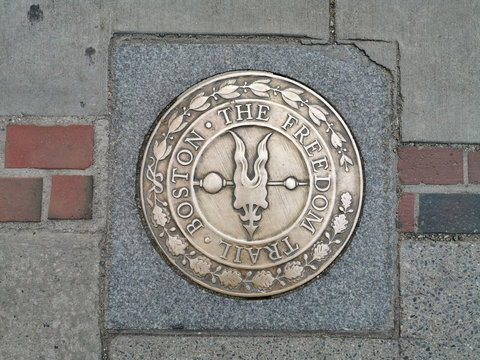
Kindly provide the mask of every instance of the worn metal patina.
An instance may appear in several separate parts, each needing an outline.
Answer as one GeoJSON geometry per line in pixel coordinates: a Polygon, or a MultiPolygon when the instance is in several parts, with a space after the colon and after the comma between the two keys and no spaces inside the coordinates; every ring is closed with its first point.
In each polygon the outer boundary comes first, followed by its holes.
{"type": "Polygon", "coordinates": [[[141,155],[138,194],[145,226],[158,252],[166,257],[178,270],[197,283],[211,290],[227,295],[242,297],[266,297],[290,291],[317,277],[329,267],[346,247],[357,223],[362,203],[363,177],[360,156],[352,135],[338,113],[318,94],[298,82],[272,73],[256,71],[236,71],[217,75],[199,83],[180,95],[176,101],[158,117],[141,155]]]}

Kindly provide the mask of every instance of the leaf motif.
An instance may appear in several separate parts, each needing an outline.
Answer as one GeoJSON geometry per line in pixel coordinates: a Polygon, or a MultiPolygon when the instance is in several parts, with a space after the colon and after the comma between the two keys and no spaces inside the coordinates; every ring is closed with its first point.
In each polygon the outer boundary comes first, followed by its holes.
{"type": "Polygon", "coordinates": [[[209,107],[211,105],[209,104],[205,109],[204,107],[209,97],[208,96],[204,96],[204,92],[202,92],[194,97],[191,102],[190,105],[190,109],[193,110],[202,111],[209,107]]]}
{"type": "Polygon", "coordinates": [[[319,109],[321,107],[317,105],[314,105],[309,107],[309,115],[313,122],[318,126],[320,126],[322,121],[324,122],[328,121],[327,120],[323,111],[319,109]]]}
{"type": "Polygon", "coordinates": [[[315,260],[319,261],[325,258],[328,254],[330,250],[329,245],[320,243],[317,243],[313,250],[313,255],[312,253],[313,260],[315,260]]]}
{"type": "Polygon", "coordinates": [[[238,92],[232,92],[234,93],[223,94],[219,94],[222,98],[227,99],[231,99],[239,97],[241,94],[238,92]]]}
{"type": "Polygon", "coordinates": [[[160,206],[155,205],[155,206],[152,213],[154,222],[154,224],[164,227],[167,221],[167,217],[160,206]]]}
{"type": "Polygon", "coordinates": [[[252,280],[253,285],[257,288],[263,290],[265,290],[271,287],[274,281],[275,280],[270,271],[266,271],[264,270],[257,273],[252,280]]]}
{"type": "Polygon", "coordinates": [[[344,214],[340,214],[335,217],[332,223],[332,227],[335,233],[336,234],[341,233],[345,230],[348,223],[344,214]]]}
{"type": "Polygon", "coordinates": [[[222,273],[217,275],[220,280],[220,283],[226,287],[232,289],[238,286],[242,280],[241,273],[236,270],[224,270],[222,273]]]}
{"type": "Polygon", "coordinates": [[[269,86],[266,84],[259,81],[257,81],[253,83],[248,87],[253,91],[263,92],[268,92],[266,91],[270,90],[270,86],[269,86]]]}
{"type": "Polygon", "coordinates": [[[170,152],[171,152],[173,147],[171,146],[173,145],[168,145],[168,146],[163,155],[158,159],[159,161],[164,159],[169,156],[170,152]]]}
{"type": "Polygon", "coordinates": [[[234,85],[227,85],[225,86],[220,88],[216,93],[220,95],[224,95],[232,93],[236,91],[239,87],[240,86],[234,85]]]}
{"type": "Polygon", "coordinates": [[[195,274],[202,277],[209,273],[210,271],[210,267],[211,265],[210,260],[205,257],[201,256],[198,257],[193,259],[189,259],[190,265],[190,267],[195,274]]]}
{"type": "Polygon", "coordinates": [[[187,246],[183,241],[182,239],[176,236],[172,236],[168,235],[168,238],[166,242],[167,247],[171,254],[175,256],[182,255],[185,253],[185,250],[187,246]]]}
{"type": "MultiPolygon", "coordinates": [[[[303,93],[303,91],[298,89],[290,88],[283,90],[282,93],[282,98],[288,103],[292,106],[287,100],[291,101],[292,102],[302,102],[302,100],[299,95],[299,94],[303,93]]],[[[298,105],[296,104],[295,108],[298,108],[298,105]]]]}
{"type": "Polygon", "coordinates": [[[284,269],[284,277],[288,279],[294,279],[300,277],[303,273],[304,269],[299,261],[294,261],[287,264],[284,269]]]}
{"type": "Polygon", "coordinates": [[[353,162],[348,156],[344,155],[342,156],[345,158],[345,162],[351,165],[353,165],[353,162]]]}
{"type": "Polygon", "coordinates": [[[209,108],[210,107],[210,103],[205,103],[204,105],[194,110],[199,111],[203,111],[209,108]]]}
{"type": "Polygon", "coordinates": [[[186,122],[182,123],[179,127],[175,132],[175,133],[178,132],[179,132],[185,128],[188,124],[189,123],[186,122]]]}
{"type": "Polygon", "coordinates": [[[182,114],[178,116],[173,118],[173,116],[170,120],[168,124],[168,129],[169,133],[175,133],[182,123],[184,115],[182,114]]]}
{"type": "Polygon", "coordinates": [[[339,136],[338,136],[336,132],[332,131],[330,140],[333,147],[337,149],[338,148],[342,146],[342,141],[339,136]]]}
{"type": "Polygon", "coordinates": [[[264,97],[265,98],[269,97],[269,94],[266,92],[262,92],[251,89],[252,93],[253,93],[258,96],[260,97],[264,97]]]}
{"type": "Polygon", "coordinates": [[[347,193],[342,194],[341,198],[341,202],[343,206],[345,212],[348,208],[349,208],[351,204],[352,198],[351,194],[349,192],[345,192],[347,193]]]}
{"type": "Polygon", "coordinates": [[[264,79],[259,79],[254,82],[256,83],[262,83],[269,84],[271,81],[271,79],[266,78],[264,79]]]}
{"type": "Polygon", "coordinates": [[[284,101],[293,108],[298,109],[298,104],[295,102],[285,97],[283,93],[281,94],[284,101]]]}
{"type": "Polygon", "coordinates": [[[165,139],[160,142],[160,143],[157,141],[156,140],[153,149],[153,151],[154,155],[157,160],[158,161],[162,160],[166,151],[167,145],[166,139],[165,139]]]}

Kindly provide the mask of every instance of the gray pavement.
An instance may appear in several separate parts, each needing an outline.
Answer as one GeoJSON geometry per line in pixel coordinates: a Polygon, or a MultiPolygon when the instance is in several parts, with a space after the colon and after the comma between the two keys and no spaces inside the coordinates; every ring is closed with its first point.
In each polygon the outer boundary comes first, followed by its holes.
{"type": "Polygon", "coordinates": [[[261,337],[257,336],[240,337],[184,336],[175,336],[171,335],[160,338],[152,336],[120,336],[115,338],[111,344],[111,360],[126,360],[143,359],[147,360],[162,359],[188,360],[193,359],[201,360],[220,359],[244,360],[265,359],[319,359],[339,360],[360,359],[397,359],[398,353],[398,343],[394,340],[342,338],[326,338],[311,336],[298,336],[294,337],[286,336],[271,337],[265,336],[261,337]]]}
{"type": "Polygon", "coordinates": [[[477,359],[480,346],[480,310],[478,298],[480,273],[480,244],[477,237],[470,240],[451,242],[443,242],[427,240],[419,241],[402,241],[400,248],[401,330],[400,334],[402,338],[402,355],[410,358],[459,359],[477,359]]]}
{"type": "Polygon", "coordinates": [[[254,2],[233,0],[223,1],[210,0],[201,2],[194,0],[168,1],[155,1],[145,0],[132,2],[127,0],[117,1],[109,0],[65,1],[41,0],[34,3],[24,0],[4,2],[0,3],[0,20],[1,24],[0,41],[2,48],[0,52],[0,82],[4,88],[0,101],[0,115],[107,115],[107,73],[109,41],[113,33],[126,32],[136,33],[187,34],[246,34],[304,36],[328,40],[329,13],[328,0],[311,0],[300,2],[263,0],[254,2]]]}
{"type": "Polygon", "coordinates": [[[480,137],[480,128],[478,121],[480,114],[480,99],[477,95],[480,84],[480,65],[475,59],[480,58],[479,35],[480,2],[474,0],[455,2],[447,0],[409,1],[386,0],[382,1],[368,0],[364,1],[338,0],[336,4],[336,31],[338,41],[345,41],[349,39],[361,40],[398,41],[400,46],[399,63],[401,75],[401,90],[403,98],[402,125],[402,141],[413,141],[475,143],[480,137]]]}
{"type": "Polygon", "coordinates": [[[99,288],[98,279],[100,256],[98,249],[101,239],[98,235],[49,234],[45,233],[18,232],[0,236],[0,328],[0,359],[98,359],[101,352],[100,334],[98,318],[99,314],[99,288]]]}

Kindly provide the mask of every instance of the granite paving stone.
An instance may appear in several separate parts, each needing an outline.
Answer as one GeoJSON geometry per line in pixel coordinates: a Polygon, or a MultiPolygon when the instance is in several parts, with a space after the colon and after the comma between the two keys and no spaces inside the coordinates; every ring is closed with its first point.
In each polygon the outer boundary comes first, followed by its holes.
{"type": "Polygon", "coordinates": [[[194,336],[119,336],[113,339],[110,350],[110,356],[112,360],[125,360],[142,359],[147,360],[160,359],[174,359],[178,360],[197,359],[236,359],[240,360],[267,359],[327,359],[331,360],[368,359],[397,359],[398,347],[396,340],[339,338],[295,337],[282,336],[278,337],[216,337],[194,336]]]}
{"type": "Polygon", "coordinates": [[[392,79],[389,73],[373,63],[354,46],[249,45],[182,44],[163,40],[146,44],[129,41],[118,43],[113,52],[113,93],[115,104],[111,135],[112,152],[111,169],[111,263],[109,281],[109,301],[106,313],[106,327],[112,329],[201,329],[234,330],[263,329],[355,331],[391,331],[393,324],[394,275],[392,246],[395,241],[395,202],[392,140],[387,136],[390,132],[392,79]],[[135,202],[135,177],[138,151],[151,124],[163,108],[176,96],[198,81],[217,73],[237,69],[254,69],[270,71],[295,78],[318,91],[337,109],[354,132],[365,163],[366,191],[364,211],[356,235],[347,251],[326,277],[297,292],[271,300],[241,301],[217,296],[203,291],[180,278],[153,249],[141,224],[135,202]]]}
{"type": "Polygon", "coordinates": [[[100,333],[98,323],[98,273],[99,255],[98,244],[101,238],[97,235],[49,234],[45,233],[41,234],[19,232],[0,235],[0,324],[0,359],[75,359],[96,360],[101,358],[100,333]]]}
{"type": "Polygon", "coordinates": [[[480,342],[476,339],[464,343],[453,340],[442,341],[401,339],[400,342],[400,355],[399,359],[406,360],[428,360],[432,359],[439,360],[478,360],[478,349],[480,349],[480,342]]]}
{"type": "Polygon", "coordinates": [[[416,338],[420,340],[430,339],[435,342],[442,343],[454,342],[459,347],[467,347],[480,344],[480,303],[479,299],[480,287],[479,283],[480,275],[480,245],[476,242],[437,242],[429,240],[425,241],[401,241],[400,256],[401,276],[400,280],[401,296],[401,337],[416,338]]]}

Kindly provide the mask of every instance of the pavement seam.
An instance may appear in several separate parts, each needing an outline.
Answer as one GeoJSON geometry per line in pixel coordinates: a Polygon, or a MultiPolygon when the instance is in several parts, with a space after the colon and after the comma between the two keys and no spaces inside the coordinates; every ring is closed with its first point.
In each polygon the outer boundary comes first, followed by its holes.
{"type": "Polygon", "coordinates": [[[329,43],[332,44],[336,44],[336,0],[329,0],[329,43]]]}

